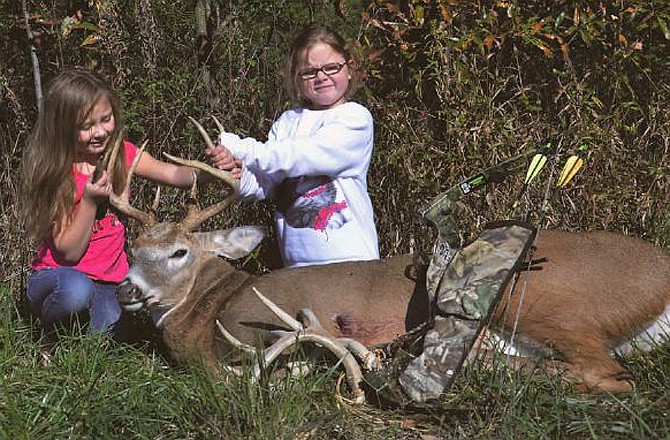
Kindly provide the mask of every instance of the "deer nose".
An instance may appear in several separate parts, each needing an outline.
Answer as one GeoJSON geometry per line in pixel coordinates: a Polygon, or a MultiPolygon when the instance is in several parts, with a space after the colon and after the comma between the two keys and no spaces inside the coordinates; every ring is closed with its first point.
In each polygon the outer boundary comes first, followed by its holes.
{"type": "Polygon", "coordinates": [[[140,301],[141,292],[139,288],[134,284],[127,279],[119,285],[116,291],[116,297],[119,302],[123,305],[132,304],[140,301]]]}

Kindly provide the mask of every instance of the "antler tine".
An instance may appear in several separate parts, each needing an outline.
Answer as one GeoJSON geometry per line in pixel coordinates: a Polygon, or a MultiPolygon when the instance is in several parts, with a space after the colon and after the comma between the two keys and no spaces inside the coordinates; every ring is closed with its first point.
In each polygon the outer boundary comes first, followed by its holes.
{"type": "MultiPolygon", "coordinates": [[[[122,192],[120,196],[113,192],[110,196],[110,203],[118,210],[126,215],[139,221],[144,225],[151,225],[155,223],[155,218],[152,214],[144,212],[132,206],[129,202],[129,188],[131,180],[140,158],[146,147],[148,140],[146,140],[141,146],[136,155],[132,163],[122,192]]],[[[113,150],[110,154],[110,159],[107,165],[108,173],[113,182],[114,168],[118,155],[123,136],[120,133],[114,145],[113,150]]]]}
{"type": "Polygon", "coordinates": [[[295,331],[302,331],[304,328],[302,324],[297,320],[287,313],[280,308],[274,303],[262,294],[253,286],[253,291],[256,295],[267,308],[271,311],[283,322],[295,331]]]}
{"type": "Polygon", "coordinates": [[[231,334],[221,323],[217,318],[216,323],[217,327],[224,338],[236,348],[246,353],[251,354],[256,354],[257,350],[253,347],[240,341],[231,334]]]}
{"type": "Polygon", "coordinates": [[[365,369],[369,371],[378,370],[381,368],[381,359],[375,352],[370,350],[358,341],[348,338],[336,338],[337,342],[344,347],[362,362],[365,369]]]}
{"type": "Polygon", "coordinates": [[[148,139],[142,143],[140,147],[137,151],[136,155],[134,158],[126,178],[126,183],[124,188],[130,188],[130,183],[137,167],[140,159],[145,150],[148,143],[148,139]]]}
{"type": "Polygon", "coordinates": [[[216,204],[210,206],[203,210],[193,209],[189,209],[187,216],[180,223],[180,228],[185,231],[193,231],[199,227],[203,222],[219,213],[232,204],[235,200],[235,195],[229,195],[226,199],[216,204]]]}
{"type": "Polygon", "coordinates": [[[220,132],[224,132],[225,130],[223,126],[219,120],[213,115],[211,116],[220,132]]]}
{"type": "Polygon", "coordinates": [[[115,165],[123,138],[123,133],[124,132],[120,131],[116,139],[112,149],[110,153],[103,156],[105,156],[107,172],[111,181],[113,179],[114,169],[114,165],[115,165]]]}
{"type": "Polygon", "coordinates": [[[161,193],[161,187],[157,185],[156,191],[154,196],[154,200],[153,200],[151,209],[154,214],[158,211],[161,193]]]}
{"type": "Polygon", "coordinates": [[[220,170],[205,163],[200,161],[180,158],[171,155],[167,153],[163,153],[163,155],[173,162],[186,166],[202,170],[224,182],[230,186],[236,193],[238,192],[240,183],[238,179],[233,178],[230,172],[220,170]]]}
{"type": "Polygon", "coordinates": [[[195,125],[197,129],[205,140],[206,144],[209,148],[213,148],[214,144],[210,137],[206,131],[202,126],[201,124],[196,121],[193,117],[189,116],[188,115],[188,119],[195,125]]]}

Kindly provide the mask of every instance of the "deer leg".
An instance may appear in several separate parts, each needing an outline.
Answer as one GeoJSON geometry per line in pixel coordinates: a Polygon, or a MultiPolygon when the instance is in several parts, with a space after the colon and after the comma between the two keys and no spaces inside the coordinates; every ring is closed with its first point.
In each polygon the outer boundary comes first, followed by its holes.
{"type": "MultiPolygon", "coordinates": [[[[492,367],[497,364],[496,360],[504,362],[507,367],[516,371],[524,369],[532,371],[539,368],[550,374],[561,377],[567,383],[573,385],[579,393],[600,393],[604,392],[615,393],[630,393],[635,385],[631,374],[610,358],[607,363],[616,365],[616,367],[602,368],[602,366],[594,367],[592,361],[585,363],[581,361],[577,362],[567,362],[556,360],[542,360],[532,357],[513,355],[507,355],[488,348],[483,348],[478,353],[477,358],[482,360],[486,366],[492,367]]],[[[472,363],[473,359],[469,357],[468,362],[472,363]]]]}
{"type": "Polygon", "coordinates": [[[586,359],[582,358],[566,363],[568,374],[576,379],[576,389],[581,392],[597,393],[601,392],[618,393],[627,393],[632,391],[634,387],[634,380],[631,374],[626,370],[617,362],[603,349],[602,356],[595,356],[591,355],[586,359]]]}
{"type": "Polygon", "coordinates": [[[559,345],[555,343],[554,348],[561,353],[564,358],[568,376],[575,380],[576,389],[581,392],[597,392],[623,393],[632,392],[634,385],[632,375],[619,364],[610,354],[599,337],[575,341],[565,341],[559,345]]]}
{"type": "MultiPolygon", "coordinates": [[[[467,361],[472,362],[474,356],[482,358],[486,365],[491,366],[495,364],[497,360],[503,360],[508,367],[514,370],[544,368],[547,372],[560,376],[574,385],[577,391],[584,393],[595,393],[599,392],[622,393],[631,392],[634,386],[633,376],[619,364],[609,353],[600,338],[558,341],[549,341],[547,337],[541,339],[537,333],[532,336],[534,340],[543,340],[563,357],[563,361],[551,360],[543,360],[530,356],[508,355],[501,352],[497,343],[498,339],[492,337],[487,332],[483,332],[475,344],[475,349],[471,351],[467,361]]],[[[575,330],[574,334],[586,334],[586,331],[580,332],[575,330]]]]}

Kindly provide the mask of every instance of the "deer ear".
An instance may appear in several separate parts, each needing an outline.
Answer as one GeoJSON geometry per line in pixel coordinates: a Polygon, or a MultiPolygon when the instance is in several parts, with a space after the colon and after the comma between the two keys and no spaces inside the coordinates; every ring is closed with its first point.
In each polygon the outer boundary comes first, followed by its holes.
{"type": "Polygon", "coordinates": [[[230,229],[199,233],[192,233],[193,237],[199,241],[205,251],[216,253],[218,255],[233,259],[239,259],[251,253],[259,244],[266,235],[266,228],[255,226],[244,226],[230,229]]]}

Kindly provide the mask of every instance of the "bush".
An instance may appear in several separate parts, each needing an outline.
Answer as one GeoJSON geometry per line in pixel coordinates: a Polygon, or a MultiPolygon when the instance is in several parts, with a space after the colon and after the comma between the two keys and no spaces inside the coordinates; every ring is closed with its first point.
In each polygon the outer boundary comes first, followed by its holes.
{"type": "MultiPolygon", "coordinates": [[[[553,199],[546,217],[540,220],[538,213],[543,191],[530,200],[528,207],[543,226],[577,229],[605,228],[654,239],[661,244],[668,244],[668,207],[662,194],[668,190],[668,182],[659,171],[668,167],[667,149],[670,130],[662,111],[670,90],[667,74],[669,63],[668,2],[637,2],[633,5],[602,5],[594,11],[587,2],[524,2],[523,7],[513,2],[497,2],[482,6],[476,2],[412,1],[402,9],[385,2],[375,2],[364,15],[371,28],[367,35],[373,45],[387,49],[375,65],[370,85],[378,102],[377,113],[381,133],[372,180],[377,183],[392,174],[401,175],[401,184],[393,205],[383,209],[382,217],[398,217],[397,209],[415,212],[427,195],[442,190],[479,168],[486,167],[527,148],[538,147],[551,142],[559,155],[558,167],[581,146],[587,147],[587,164],[572,185],[553,199]],[[389,156],[403,162],[385,176],[379,176],[380,169],[386,173],[389,156]]],[[[517,193],[503,190],[500,198],[472,203],[465,230],[477,231],[483,219],[508,217],[509,198],[517,193]]],[[[488,196],[499,195],[491,187],[488,196]]]]}

